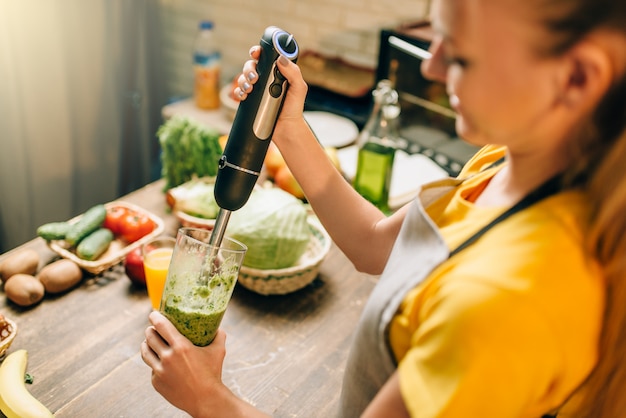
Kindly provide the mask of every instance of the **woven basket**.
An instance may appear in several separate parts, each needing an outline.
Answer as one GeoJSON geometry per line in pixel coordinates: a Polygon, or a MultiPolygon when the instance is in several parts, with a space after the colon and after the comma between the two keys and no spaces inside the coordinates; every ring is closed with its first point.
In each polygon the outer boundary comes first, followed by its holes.
{"type": "Polygon", "coordinates": [[[256,269],[242,266],[239,275],[239,283],[250,290],[263,295],[281,295],[291,293],[304,287],[313,281],[318,275],[320,265],[329,251],[331,246],[331,240],[329,236],[317,220],[309,218],[308,222],[311,232],[311,238],[305,252],[294,266],[281,269],[256,269]]]}
{"type": "Polygon", "coordinates": [[[7,352],[17,333],[17,326],[14,322],[7,318],[5,318],[6,322],[11,326],[12,332],[5,338],[0,341],[0,359],[4,358],[7,352]]]}

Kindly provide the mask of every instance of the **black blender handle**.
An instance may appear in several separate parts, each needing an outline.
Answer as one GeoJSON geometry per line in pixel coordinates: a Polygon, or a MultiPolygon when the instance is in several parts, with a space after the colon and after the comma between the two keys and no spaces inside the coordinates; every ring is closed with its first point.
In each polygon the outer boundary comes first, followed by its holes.
{"type": "Polygon", "coordinates": [[[240,209],[247,201],[258,179],[288,87],[287,81],[277,69],[276,60],[282,55],[296,63],[299,52],[298,46],[292,35],[274,26],[269,26],[265,31],[260,41],[261,53],[256,67],[258,79],[252,91],[245,100],[239,104],[223,155],[220,159],[214,192],[216,201],[220,208],[232,211],[240,209]]]}

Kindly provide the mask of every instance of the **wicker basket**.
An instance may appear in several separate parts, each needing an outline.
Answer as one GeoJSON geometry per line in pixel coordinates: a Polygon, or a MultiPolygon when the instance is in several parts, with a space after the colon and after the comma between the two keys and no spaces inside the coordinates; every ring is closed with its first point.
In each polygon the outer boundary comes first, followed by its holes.
{"type": "Polygon", "coordinates": [[[241,266],[239,277],[239,283],[250,290],[263,295],[281,295],[290,293],[298,290],[304,287],[310,283],[317,277],[320,265],[330,250],[331,240],[329,236],[316,219],[310,217],[308,221],[312,233],[311,238],[305,252],[294,266],[288,268],[267,270],[250,268],[245,266],[241,266]]]}
{"type": "Polygon", "coordinates": [[[12,343],[17,333],[17,326],[14,322],[9,319],[5,317],[6,322],[10,325],[12,330],[10,334],[5,338],[0,341],[0,359],[3,359],[12,343]]]}

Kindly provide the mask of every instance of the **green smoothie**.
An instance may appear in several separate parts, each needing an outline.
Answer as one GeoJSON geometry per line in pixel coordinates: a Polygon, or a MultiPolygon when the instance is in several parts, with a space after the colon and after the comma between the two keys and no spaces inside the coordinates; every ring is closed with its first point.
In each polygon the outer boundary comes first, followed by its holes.
{"type": "Polygon", "coordinates": [[[179,275],[175,274],[168,278],[165,291],[165,296],[161,309],[164,315],[175,325],[179,332],[187,337],[195,346],[206,346],[212,342],[216,334],[236,283],[238,273],[226,274],[218,274],[205,281],[196,273],[190,272],[184,272],[179,275]]]}

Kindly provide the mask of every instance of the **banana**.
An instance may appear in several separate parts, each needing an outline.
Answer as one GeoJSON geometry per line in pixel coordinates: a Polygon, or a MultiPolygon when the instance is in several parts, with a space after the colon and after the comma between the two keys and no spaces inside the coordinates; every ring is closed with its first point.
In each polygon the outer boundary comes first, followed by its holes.
{"type": "Polygon", "coordinates": [[[53,414],[27,390],[24,380],[28,356],[27,351],[22,348],[8,355],[0,366],[0,409],[5,416],[9,418],[28,418],[53,417],[53,414]]]}

